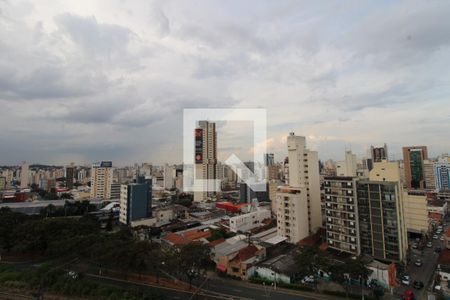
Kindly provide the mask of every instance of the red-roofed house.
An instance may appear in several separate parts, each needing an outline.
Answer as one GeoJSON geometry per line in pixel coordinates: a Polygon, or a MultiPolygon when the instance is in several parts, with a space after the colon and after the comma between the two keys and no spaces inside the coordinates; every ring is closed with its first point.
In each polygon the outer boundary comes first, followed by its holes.
{"type": "Polygon", "coordinates": [[[222,238],[220,238],[216,240],[212,241],[209,243],[209,247],[213,248],[218,245],[226,241],[225,240],[222,236],[222,238]]]}
{"type": "Polygon", "coordinates": [[[247,270],[257,262],[261,261],[265,256],[265,248],[252,245],[248,245],[248,246],[238,251],[236,255],[230,260],[228,262],[227,274],[234,277],[238,277],[243,280],[247,278],[247,270]]]}
{"type": "Polygon", "coordinates": [[[169,233],[165,236],[164,236],[162,240],[168,245],[173,246],[179,246],[187,244],[192,242],[197,241],[211,237],[211,233],[209,230],[203,231],[194,229],[194,230],[184,232],[180,233],[169,233]]]}

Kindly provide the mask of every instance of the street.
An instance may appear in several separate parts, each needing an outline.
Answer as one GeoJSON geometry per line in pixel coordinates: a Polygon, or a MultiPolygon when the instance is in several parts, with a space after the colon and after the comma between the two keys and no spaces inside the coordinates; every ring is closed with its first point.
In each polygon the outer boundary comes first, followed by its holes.
{"type": "MultiPolygon", "coordinates": [[[[214,276],[208,279],[202,290],[193,299],[238,299],[242,300],[259,299],[304,300],[326,300],[333,299],[334,297],[305,292],[277,288],[258,285],[227,278],[219,278],[214,276]]],[[[88,275],[92,280],[118,287],[127,288],[131,286],[135,286],[141,289],[146,290],[158,291],[168,299],[189,299],[193,293],[173,289],[153,286],[145,284],[132,283],[127,281],[96,276],[88,275]]]]}
{"type": "MultiPolygon", "coordinates": [[[[408,286],[401,284],[395,289],[396,293],[401,294],[407,289],[413,289],[416,299],[426,299],[427,294],[426,292],[428,289],[435,270],[439,253],[435,252],[435,247],[441,247],[441,249],[444,249],[443,242],[438,239],[429,239],[432,243],[432,248],[424,247],[422,255],[422,250],[415,249],[411,249],[411,261],[407,266],[405,270],[410,277],[410,286],[408,286]],[[424,287],[420,290],[414,289],[412,285],[414,281],[420,281],[424,283],[424,287]],[[421,259],[423,264],[419,268],[414,264],[417,259],[421,259]]],[[[415,241],[410,241],[410,246],[413,242],[415,241]]]]}

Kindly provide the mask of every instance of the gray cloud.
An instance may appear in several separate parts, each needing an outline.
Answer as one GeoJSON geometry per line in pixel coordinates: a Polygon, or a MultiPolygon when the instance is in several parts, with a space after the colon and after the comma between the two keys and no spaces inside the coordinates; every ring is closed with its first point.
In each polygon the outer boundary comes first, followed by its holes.
{"type": "MultiPolygon", "coordinates": [[[[0,2],[0,126],[5,129],[0,132],[0,163],[15,163],[25,160],[48,162],[70,160],[88,162],[107,157],[119,163],[128,163],[138,161],[181,162],[182,112],[183,108],[244,107],[249,108],[260,107],[268,109],[269,135],[275,142],[271,147],[281,161],[286,152],[282,137],[292,130],[307,136],[311,147],[319,150],[321,156],[341,159],[346,145],[362,155],[369,144],[386,142],[393,148],[419,141],[428,144],[432,153],[448,152],[448,106],[450,71],[443,66],[450,64],[450,22],[446,15],[450,5],[442,2],[399,2],[387,4],[366,2],[336,3],[297,1],[232,2],[206,1],[201,3],[160,1],[132,4],[122,1],[65,3],[63,7],[49,0],[36,3],[0,2]]],[[[236,130],[220,140],[225,152],[247,144],[236,130]]]]}

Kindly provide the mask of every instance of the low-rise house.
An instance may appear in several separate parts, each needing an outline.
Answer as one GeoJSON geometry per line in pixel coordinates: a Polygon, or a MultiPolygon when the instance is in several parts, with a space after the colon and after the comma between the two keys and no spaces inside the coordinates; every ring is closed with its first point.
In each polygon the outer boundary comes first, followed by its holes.
{"type": "Polygon", "coordinates": [[[265,258],[265,248],[257,245],[249,244],[235,252],[227,255],[219,256],[217,268],[220,271],[225,273],[230,276],[238,278],[244,280],[249,278],[248,270],[252,267],[257,263],[261,261],[265,258]]]}
{"type": "Polygon", "coordinates": [[[390,278],[396,278],[396,269],[395,264],[388,265],[375,260],[373,260],[366,265],[367,268],[372,271],[368,278],[367,282],[375,282],[378,284],[377,285],[381,286],[386,289],[389,289],[390,285],[390,281],[389,283],[390,278]]]}
{"type": "Polygon", "coordinates": [[[288,284],[292,283],[296,279],[296,275],[298,272],[298,267],[296,264],[294,254],[292,251],[291,253],[285,254],[280,255],[260,263],[252,267],[248,272],[250,277],[256,277],[275,282],[280,282],[288,284]]]}
{"type": "Polygon", "coordinates": [[[253,229],[264,225],[263,221],[271,218],[271,214],[270,210],[257,208],[256,211],[234,216],[229,219],[230,231],[235,232],[242,231],[240,232],[245,232],[249,231],[253,229]]]}
{"type": "Polygon", "coordinates": [[[237,277],[241,279],[248,279],[248,269],[258,262],[262,261],[266,256],[266,248],[258,244],[254,244],[244,235],[236,235],[235,237],[229,238],[213,247],[211,251],[212,260],[216,263],[216,267],[217,271],[224,273],[230,276],[237,277]]]}
{"type": "Polygon", "coordinates": [[[169,246],[171,247],[176,246],[180,246],[191,243],[191,242],[200,241],[204,243],[208,243],[207,238],[211,237],[211,232],[209,229],[205,229],[201,230],[194,229],[188,231],[173,233],[171,232],[166,234],[162,239],[163,246],[169,246]]]}
{"type": "Polygon", "coordinates": [[[429,219],[431,224],[436,225],[441,224],[443,220],[444,220],[447,213],[447,202],[443,200],[439,199],[432,198],[428,200],[427,206],[427,210],[429,215],[429,219]]]}

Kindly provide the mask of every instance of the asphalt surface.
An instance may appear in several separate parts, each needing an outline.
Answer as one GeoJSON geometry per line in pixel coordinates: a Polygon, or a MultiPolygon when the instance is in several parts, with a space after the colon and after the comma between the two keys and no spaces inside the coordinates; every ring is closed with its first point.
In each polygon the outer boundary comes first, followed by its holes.
{"type": "MultiPolygon", "coordinates": [[[[408,275],[410,275],[410,286],[400,284],[400,286],[395,289],[396,293],[402,294],[407,289],[413,289],[416,299],[427,299],[427,291],[431,284],[431,280],[436,267],[439,254],[435,252],[435,247],[441,247],[441,249],[445,249],[443,241],[431,239],[428,240],[432,242],[432,248],[424,247],[423,251],[411,248],[411,260],[405,270],[408,275]],[[420,281],[424,283],[424,287],[419,290],[413,288],[413,281],[420,281]],[[423,264],[419,267],[415,266],[416,259],[421,259],[423,264]]],[[[411,246],[414,241],[410,241],[411,246]]]]}
{"type": "Polygon", "coordinates": [[[203,286],[202,291],[194,296],[189,292],[183,292],[178,290],[128,282],[120,280],[112,279],[96,276],[89,276],[91,279],[100,283],[123,288],[129,288],[133,286],[144,291],[156,291],[164,295],[168,299],[230,299],[243,300],[258,299],[303,300],[329,300],[330,296],[315,294],[302,295],[302,292],[263,286],[226,278],[209,278],[203,286]]]}
{"type": "Polygon", "coordinates": [[[271,299],[292,300],[290,299],[321,300],[330,299],[330,296],[302,292],[298,291],[282,289],[271,286],[267,286],[251,284],[247,282],[240,281],[227,278],[220,278],[214,277],[209,279],[205,285],[205,289],[216,291],[234,296],[243,297],[250,299],[271,299]]]}

